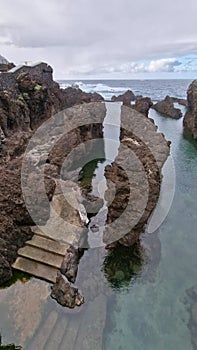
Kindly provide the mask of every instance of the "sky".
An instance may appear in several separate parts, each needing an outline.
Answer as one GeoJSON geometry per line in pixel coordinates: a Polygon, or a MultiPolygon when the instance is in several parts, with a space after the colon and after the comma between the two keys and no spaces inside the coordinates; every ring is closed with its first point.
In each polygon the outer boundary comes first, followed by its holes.
{"type": "Polygon", "coordinates": [[[197,0],[136,0],[36,0],[32,1],[16,0],[0,0],[1,13],[0,18],[0,54],[16,64],[27,62],[45,61],[53,67],[55,79],[155,79],[162,78],[166,79],[183,78],[193,79],[197,77],[197,0]]]}

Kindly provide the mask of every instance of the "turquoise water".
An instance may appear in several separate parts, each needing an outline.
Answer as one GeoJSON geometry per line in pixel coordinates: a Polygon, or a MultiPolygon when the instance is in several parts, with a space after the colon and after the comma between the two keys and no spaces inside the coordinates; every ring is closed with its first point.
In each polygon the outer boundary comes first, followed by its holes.
{"type": "Polygon", "coordinates": [[[140,278],[126,290],[116,291],[116,301],[108,310],[109,316],[108,320],[110,337],[106,332],[105,345],[105,349],[110,350],[130,349],[131,350],[163,350],[170,349],[189,350],[193,349],[191,343],[190,334],[187,325],[189,319],[189,315],[184,302],[186,290],[197,283],[196,275],[197,267],[197,200],[196,202],[197,194],[196,179],[197,171],[197,147],[196,143],[184,137],[182,127],[182,120],[173,120],[160,116],[152,110],[150,114],[158,126],[160,131],[164,133],[167,139],[172,141],[171,152],[175,163],[176,173],[176,187],[174,199],[170,210],[165,220],[155,235],[157,235],[161,245],[161,256],[152,281],[144,281],[140,278]]]}

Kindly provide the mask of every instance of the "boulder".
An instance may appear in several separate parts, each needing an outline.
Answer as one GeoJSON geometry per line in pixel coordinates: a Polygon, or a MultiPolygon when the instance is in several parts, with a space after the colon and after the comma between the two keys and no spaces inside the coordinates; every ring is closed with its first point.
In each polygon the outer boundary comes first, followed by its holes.
{"type": "Polygon", "coordinates": [[[56,282],[52,287],[51,297],[56,300],[59,304],[65,307],[72,308],[82,305],[84,303],[84,299],[79,292],[77,288],[71,286],[66,277],[59,273],[57,277],[56,282]]]}
{"type": "Polygon", "coordinates": [[[182,113],[180,109],[174,107],[173,100],[170,96],[166,96],[164,100],[160,101],[152,106],[152,108],[156,110],[158,113],[163,114],[163,115],[174,119],[178,119],[182,117],[182,113]]]}
{"type": "Polygon", "coordinates": [[[63,97],[65,100],[67,108],[68,107],[70,107],[74,105],[85,103],[95,102],[99,102],[104,101],[104,98],[100,95],[97,93],[87,93],[78,88],[74,87],[69,87],[63,90],[62,89],[63,97]]]}
{"type": "Polygon", "coordinates": [[[131,103],[130,102],[135,100],[136,98],[136,97],[132,91],[131,90],[127,90],[124,94],[117,96],[112,96],[111,101],[114,102],[122,102],[126,105],[131,103]]]}
{"type": "Polygon", "coordinates": [[[194,80],[190,85],[187,92],[188,109],[185,115],[183,122],[184,128],[189,131],[190,131],[194,139],[197,139],[197,80],[194,80]]]}
{"type": "Polygon", "coordinates": [[[128,105],[126,100],[126,104],[124,100],[123,104],[134,109],[145,116],[148,117],[149,109],[152,107],[153,103],[149,97],[137,97],[134,105],[130,103],[128,105]]]}

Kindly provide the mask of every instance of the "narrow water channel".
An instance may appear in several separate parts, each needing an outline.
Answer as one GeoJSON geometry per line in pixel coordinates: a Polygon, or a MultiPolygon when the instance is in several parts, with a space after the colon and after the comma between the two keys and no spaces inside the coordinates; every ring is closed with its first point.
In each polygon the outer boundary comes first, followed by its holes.
{"type": "Polygon", "coordinates": [[[116,157],[118,153],[118,149],[120,144],[120,129],[121,107],[121,103],[114,103],[106,102],[106,116],[104,120],[103,129],[104,141],[105,159],[103,162],[99,161],[92,180],[92,194],[102,199],[104,203],[102,208],[99,210],[98,214],[91,219],[89,224],[88,237],[88,243],[90,248],[92,248],[104,246],[103,239],[103,234],[104,226],[106,221],[108,210],[108,204],[105,198],[105,192],[107,188],[106,179],[104,175],[105,171],[105,167],[112,164],[116,157]]]}

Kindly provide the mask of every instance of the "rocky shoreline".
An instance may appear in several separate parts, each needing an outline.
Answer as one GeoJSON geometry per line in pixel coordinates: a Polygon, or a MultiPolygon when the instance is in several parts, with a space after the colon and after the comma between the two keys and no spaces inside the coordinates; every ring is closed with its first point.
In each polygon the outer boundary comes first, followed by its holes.
{"type": "MultiPolygon", "coordinates": [[[[0,249],[0,281],[1,285],[12,277],[12,272],[11,266],[17,256],[18,249],[23,246],[26,241],[32,238],[33,234],[31,227],[34,223],[31,218],[26,208],[22,194],[21,185],[21,169],[24,152],[30,139],[35,131],[44,121],[49,119],[54,114],[72,105],[86,103],[94,101],[103,101],[102,97],[96,94],[87,94],[78,89],[77,94],[75,89],[62,90],[57,83],[53,82],[52,75],[52,69],[46,64],[42,64],[41,69],[50,70],[49,76],[44,81],[37,71],[33,72],[15,72],[15,84],[14,91],[12,84],[7,83],[8,90],[2,89],[1,78],[5,81],[5,77],[0,74],[0,119],[1,133],[0,166],[1,172],[0,195],[0,238],[1,242],[0,249]]],[[[65,140],[62,140],[61,148],[53,149],[53,155],[45,177],[45,186],[48,199],[52,199],[56,186],[53,177],[58,175],[58,167],[61,160],[65,155],[77,142],[84,141],[93,126],[89,125],[84,135],[83,127],[70,134],[70,143],[65,150],[65,140]]],[[[102,125],[92,132],[94,137],[102,137],[102,125]]],[[[43,224],[49,217],[49,208],[43,208],[43,224]]],[[[42,203],[40,202],[40,208],[42,208],[42,203]]],[[[37,182],[34,187],[38,187],[37,182]]]]}
{"type": "Polygon", "coordinates": [[[183,123],[185,130],[187,130],[191,133],[193,138],[196,140],[197,140],[197,80],[194,80],[190,85],[188,89],[187,94],[188,107],[183,123]]]}
{"type": "MultiPolygon", "coordinates": [[[[72,221],[73,216],[81,225],[83,231],[86,227],[87,223],[82,222],[81,213],[78,209],[74,212],[61,200],[62,193],[59,186],[60,172],[66,156],[78,145],[96,138],[103,139],[103,122],[105,115],[105,107],[102,96],[84,92],[78,88],[61,89],[57,83],[53,81],[52,68],[44,63],[37,66],[24,66],[18,69],[14,68],[9,72],[0,73],[0,167],[2,179],[0,187],[0,286],[12,278],[12,265],[18,255],[18,251],[27,241],[31,240],[35,233],[33,228],[35,224],[27,209],[21,187],[21,169],[25,154],[27,144],[38,128],[55,114],[63,110],[67,110],[67,122],[72,124],[72,118],[82,118],[81,125],[59,138],[59,143],[53,147],[47,159],[42,158],[42,150],[38,148],[31,158],[26,176],[31,183],[36,193],[40,193],[41,185],[38,180],[40,169],[44,168],[44,181],[48,204],[42,196],[38,196],[39,200],[36,204],[39,209],[39,224],[44,226],[52,220],[49,203],[53,201],[62,215],[72,221]],[[34,161],[38,162],[38,175],[33,178],[31,165],[34,161]],[[92,123],[86,123],[87,112],[92,119],[92,123]],[[71,108],[77,106],[75,110],[71,108]]],[[[124,95],[112,98],[113,101],[122,101],[121,124],[120,146],[118,155],[111,167],[106,167],[105,174],[108,184],[108,189],[106,197],[110,194],[110,184],[114,182],[116,189],[116,195],[108,210],[107,224],[113,224],[128,205],[131,192],[134,200],[130,205],[135,208],[132,215],[126,218],[134,222],[131,228],[124,236],[112,238],[113,234],[113,225],[103,233],[107,248],[112,249],[119,244],[130,247],[138,243],[143,228],[156,205],[160,190],[162,167],[169,154],[169,144],[161,134],[157,133],[157,128],[148,117],[150,107],[157,109],[153,104],[150,98],[146,97],[135,96],[132,92],[127,91],[124,95]],[[132,153],[140,161],[138,172],[133,171],[134,176],[132,184],[128,177],[130,163],[126,163],[132,153]],[[135,189],[141,175],[141,187],[135,189]],[[142,130],[146,130],[145,134],[142,130]]],[[[75,282],[81,252],[74,248],[74,240],[71,240],[64,261],[52,290],[52,296],[62,305],[72,308],[83,303],[83,298],[76,288],[71,285],[75,282]]],[[[175,109],[173,103],[178,102],[167,96],[164,103],[160,105],[159,111],[173,118],[180,117],[179,110],[175,109]],[[171,112],[165,110],[167,104],[171,112]]],[[[70,167],[64,175],[63,181],[66,187],[76,174],[78,170],[70,167]]],[[[83,193],[79,193],[84,198],[76,203],[87,208],[92,199],[87,190],[85,199],[83,193]]],[[[78,154],[78,160],[89,151],[88,147],[78,154]]],[[[188,100],[189,110],[193,113],[194,109],[188,100]]],[[[55,125],[56,135],[59,131],[59,125],[55,125]]],[[[48,232],[49,236],[54,239],[51,235],[58,232],[48,232]]],[[[131,157],[131,162],[135,163],[135,159],[131,157]]],[[[33,197],[29,194],[30,203],[33,197]]],[[[62,241],[62,237],[56,239],[62,241]]],[[[124,226],[122,221],[120,225],[124,226]]]]}

